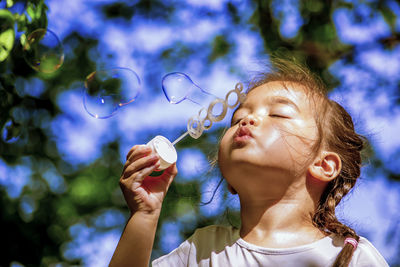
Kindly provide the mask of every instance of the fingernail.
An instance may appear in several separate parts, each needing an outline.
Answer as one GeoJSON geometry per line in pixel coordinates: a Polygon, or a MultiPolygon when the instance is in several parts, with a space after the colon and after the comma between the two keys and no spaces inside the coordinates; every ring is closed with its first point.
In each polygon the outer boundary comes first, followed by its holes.
{"type": "Polygon", "coordinates": [[[159,168],[161,164],[160,160],[158,160],[154,165],[157,170],[159,168]]]}

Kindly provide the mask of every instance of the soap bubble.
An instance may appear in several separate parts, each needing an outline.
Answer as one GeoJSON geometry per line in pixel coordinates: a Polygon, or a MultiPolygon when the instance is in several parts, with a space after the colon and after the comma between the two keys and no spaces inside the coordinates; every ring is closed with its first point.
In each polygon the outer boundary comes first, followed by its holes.
{"type": "Polygon", "coordinates": [[[198,86],[193,82],[189,76],[184,73],[178,72],[173,72],[164,76],[162,80],[162,87],[163,91],[169,102],[173,104],[177,104],[187,99],[193,102],[202,106],[209,102],[210,98],[214,98],[216,97],[207,92],[198,86]]]}
{"type": "Polygon", "coordinates": [[[21,135],[22,130],[21,129],[21,125],[18,124],[13,121],[14,120],[9,119],[4,125],[1,132],[1,136],[2,140],[6,143],[13,143],[17,141],[21,135]]]}
{"type": "MultiPolygon", "coordinates": [[[[234,89],[227,92],[225,99],[219,98],[205,91],[195,84],[188,75],[178,72],[173,72],[164,76],[162,80],[162,88],[166,97],[170,103],[177,104],[187,99],[202,106],[197,115],[192,116],[188,121],[187,126],[187,132],[192,138],[196,139],[200,137],[204,130],[209,130],[212,126],[214,122],[218,122],[224,119],[227,113],[228,109],[233,109],[245,100],[245,95],[242,83],[237,83],[234,89]]],[[[185,133],[172,143],[175,144],[185,136],[185,133]]]]}
{"type": "Polygon", "coordinates": [[[26,62],[30,66],[35,70],[39,72],[46,73],[52,73],[59,69],[63,63],[64,57],[63,47],[59,39],[56,34],[51,31],[47,29],[38,29],[29,34],[23,46],[24,56],[26,62]]]}
{"type": "Polygon", "coordinates": [[[85,81],[85,90],[83,100],[85,110],[92,116],[99,119],[105,119],[114,115],[118,110],[120,108],[133,102],[138,96],[140,92],[140,80],[138,75],[132,70],[128,68],[116,68],[112,69],[95,71],[88,75],[85,81]]]}

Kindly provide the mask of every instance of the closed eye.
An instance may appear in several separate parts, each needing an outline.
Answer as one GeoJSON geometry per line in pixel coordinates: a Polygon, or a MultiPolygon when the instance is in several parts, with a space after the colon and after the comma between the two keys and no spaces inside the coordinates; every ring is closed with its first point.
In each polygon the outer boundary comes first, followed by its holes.
{"type": "Polygon", "coordinates": [[[290,117],[280,114],[271,114],[268,116],[272,117],[281,118],[289,119],[290,117]]]}

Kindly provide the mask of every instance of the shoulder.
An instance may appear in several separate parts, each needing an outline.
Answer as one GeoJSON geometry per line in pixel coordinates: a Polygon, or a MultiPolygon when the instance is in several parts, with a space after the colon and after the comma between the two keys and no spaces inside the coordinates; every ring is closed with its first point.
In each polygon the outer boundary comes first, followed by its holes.
{"type": "Polygon", "coordinates": [[[372,244],[372,243],[365,238],[364,237],[360,237],[359,243],[357,248],[354,253],[352,261],[353,266],[389,266],[388,264],[383,257],[379,252],[372,244]]]}
{"type": "Polygon", "coordinates": [[[217,236],[220,238],[224,237],[225,238],[231,238],[235,237],[238,233],[238,229],[231,226],[215,225],[211,225],[209,226],[208,226],[196,229],[192,237],[207,236],[217,236]]]}
{"type": "Polygon", "coordinates": [[[225,249],[226,246],[234,243],[239,237],[239,233],[238,229],[230,226],[214,225],[196,229],[192,236],[185,241],[177,248],[167,255],[165,255],[153,261],[152,266],[197,266],[197,263],[202,259],[209,259],[212,253],[217,253],[225,249]]]}
{"type": "Polygon", "coordinates": [[[213,225],[201,228],[198,228],[194,233],[189,239],[189,242],[193,242],[195,245],[200,246],[206,245],[215,249],[220,249],[224,247],[228,244],[229,245],[234,243],[239,237],[239,230],[231,226],[213,225]]]}

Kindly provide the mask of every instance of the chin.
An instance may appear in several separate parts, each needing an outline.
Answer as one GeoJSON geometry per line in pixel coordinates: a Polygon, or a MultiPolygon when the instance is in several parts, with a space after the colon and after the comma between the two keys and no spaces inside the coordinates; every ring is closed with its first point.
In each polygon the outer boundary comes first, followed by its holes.
{"type": "Polygon", "coordinates": [[[253,175],[260,172],[260,168],[264,168],[265,166],[260,165],[255,162],[250,161],[248,158],[242,156],[238,157],[229,157],[229,160],[224,160],[218,159],[218,165],[221,173],[223,177],[229,181],[229,177],[243,177],[251,175],[254,171],[253,175]]]}

